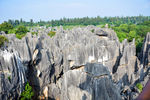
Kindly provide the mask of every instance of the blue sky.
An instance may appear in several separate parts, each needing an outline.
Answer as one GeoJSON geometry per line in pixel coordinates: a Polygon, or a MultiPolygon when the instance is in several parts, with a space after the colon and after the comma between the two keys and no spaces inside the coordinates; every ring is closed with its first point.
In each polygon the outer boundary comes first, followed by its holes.
{"type": "Polygon", "coordinates": [[[103,16],[101,17],[108,16],[136,16],[140,14],[146,16],[150,16],[150,0],[0,0],[0,23],[9,19],[17,19],[24,18],[22,19],[28,21],[31,19],[35,20],[33,21],[45,20],[45,21],[53,19],[59,19],[65,17],[69,18],[80,17],[84,17],[88,16],[90,17],[103,16]]]}

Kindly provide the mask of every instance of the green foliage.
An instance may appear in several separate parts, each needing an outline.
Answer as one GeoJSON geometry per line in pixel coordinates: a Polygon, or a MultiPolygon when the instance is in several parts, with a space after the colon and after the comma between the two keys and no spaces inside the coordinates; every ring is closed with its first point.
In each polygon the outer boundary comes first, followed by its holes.
{"type": "Polygon", "coordinates": [[[134,31],[130,31],[128,35],[128,40],[130,43],[133,39],[134,38],[136,37],[136,32],[134,31]]]}
{"type": "Polygon", "coordinates": [[[16,34],[21,34],[19,35],[24,34],[25,34],[29,31],[28,30],[25,26],[18,26],[17,31],[16,29],[16,34]]]}
{"type": "Polygon", "coordinates": [[[27,34],[16,34],[16,38],[21,39],[27,34]]]}
{"type": "Polygon", "coordinates": [[[139,25],[133,24],[129,24],[131,25],[125,24],[124,24],[117,26],[112,27],[115,31],[116,32],[118,37],[121,43],[124,39],[128,39],[129,43],[130,42],[134,39],[132,38],[135,38],[136,50],[137,54],[140,53],[142,46],[145,35],[146,37],[147,32],[150,32],[150,26],[148,26],[150,22],[150,21],[146,21],[146,22],[138,24],[139,25]]]}
{"type": "Polygon", "coordinates": [[[8,79],[10,83],[11,81],[11,76],[8,76],[8,79]]]}
{"type": "Polygon", "coordinates": [[[5,22],[1,24],[0,25],[0,31],[5,31],[3,32],[8,33],[9,30],[14,28],[13,27],[11,24],[10,24],[6,22],[5,22]]]}
{"type": "Polygon", "coordinates": [[[8,42],[8,39],[4,36],[0,35],[0,47],[4,45],[5,42],[8,42]]]}
{"type": "Polygon", "coordinates": [[[15,32],[17,38],[20,39],[25,36],[28,31],[28,29],[24,26],[18,26],[18,27],[15,32]]]}
{"type": "Polygon", "coordinates": [[[21,100],[31,100],[32,96],[34,96],[34,93],[31,86],[30,86],[28,82],[27,81],[25,88],[25,89],[21,94],[21,100]]]}
{"type": "Polygon", "coordinates": [[[102,25],[101,28],[105,28],[105,25],[102,25]]]}
{"type": "Polygon", "coordinates": [[[55,31],[51,31],[47,34],[51,37],[52,37],[57,33],[55,31]]]}
{"type": "Polygon", "coordinates": [[[150,26],[150,21],[144,21],[144,22],[139,24],[139,25],[143,25],[150,26]]]}
{"type": "Polygon", "coordinates": [[[96,31],[93,29],[90,31],[93,33],[96,31]]]}
{"type": "Polygon", "coordinates": [[[38,32],[31,32],[32,35],[35,35],[33,34],[38,35],[38,32]]]}
{"type": "Polygon", "coordinates": [[[16,28],[12,28],[14,29],[10,29],[8,32],[8,34],[10,34],[14,33],[15,35],[16,31],[16,28]]]}
{"type": "Polygon", "coordinates": [[[143,85],[141,83],[137,83],[136,86],[140,91],[140,93],[143,89],[143,85]]]}
{"type": "Polygon", "coordinates": [[[141,51],[141,50],[143,43],[144,37],[142,37],[138,35],[137,34],[135,43],[136,45],[136,54],[140,53],[141,51]]]}
{"type": "Polygon", "coordinates": [[[131,31],[135,31],[137,27],[135,24],[130,24],[132,25],[128,25],[129,30],[131,31]]]}
{"type": "Polygon", "coordinates": [[[128,33],[129,32],[129,28],[127,24],[121,24],[119,27],[120,31],[128,33]]]}
{"type": "Polygon", "coordinates": [[[57,26],[61,26],[59,25],[66,26],[72,26],[81,25],[85,26],[90,25],[105,25],[106,23],[110,25],[120,26],[122,24],[138,24],[143,23],[145,25],[149,25],[149,22],[142,23],[145,21],[148,21],[150,18],[150,16],[143,16],[139,15],[141,16],[125,17],[99,17],[101,16],[94,17],[88,18],[90,17],[76,18],[62,18],[58,20],[44,21],[40,20],[40,21],[35,23],[35,21],[34,23],[32,18],[29,22],[23,21],[23,19],[17,20],[8,20],[8,23],[14,26],[15,27],[20,25],[25,26],[29,26],[31,27],[36,26],[40,25],[38,26],[53,26],[51,27],[57,26]]]}
{"type": "Polygon", "coordinates": [[[136,30],[137,34],[138,35],[142,37],[145,37],[148,31],[149,33],[150,31],[150,27],[146,25],[138,25],[136,30]]]}
{"type": "Polygon", "coordinates": [[[117,37],[118,37],[120,42],[122,42],[125,38],[126,40],[127,36],[126,33],[122,32],[115,32],[117,33],[117,37]]]}

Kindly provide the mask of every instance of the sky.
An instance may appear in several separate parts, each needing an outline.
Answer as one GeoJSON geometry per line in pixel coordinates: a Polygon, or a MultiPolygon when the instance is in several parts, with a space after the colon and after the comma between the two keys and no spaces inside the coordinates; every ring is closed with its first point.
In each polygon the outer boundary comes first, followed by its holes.
{"type": "Polygon", "coordinates": [[[83,17],[87,17],[85,16],[91,17],[102,16],[100,17],[109,16],[136,16],[141,15],[146,16],[150,16],[150,0],[0,0],[0,23],[9,19],[18,19],[22,18],[23,20],[28,21],[31,19],[32,19],[35,21],[39,21],[40,19],[46,21],[54,19],[59,19],[64,17],[68,18],[83,17]]]}

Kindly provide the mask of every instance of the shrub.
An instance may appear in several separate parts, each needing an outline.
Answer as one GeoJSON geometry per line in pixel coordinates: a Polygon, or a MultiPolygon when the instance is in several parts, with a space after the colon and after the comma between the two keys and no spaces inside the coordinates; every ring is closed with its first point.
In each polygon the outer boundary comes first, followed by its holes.
{"type": "Polygon", "coordinates": [[[4,36],[0,35],[0,47],[4,45],[5,42],[8,42],[8,39],[4,36]]]}
{"type": "Polygon", "coordinates": [[[101,28],[105,28],[105,25],[102,25],[101,28]]]}
{"type": "Polygon", "coordinates": [[[28,31],[28,29],[24,26],[20,26],[16,29],[15,33],[17,38],[20,39],[25,36],[28,31]]]}
{"type": "Polygon", "coordinates": [[[0,25],[0,31],[5,31],[3,32],[8,33],[9,30],[14,28],[13,27],[11,24],[10,24],[6,22],[5,22],[1,24],[0,25]]]}
{"type": "Polygon", "coordinates": [[[29,31],[28,30],[25,26],[19,26],[16,31],[15,33],[18,34],[25,34],[29,31]]]}
{"type": "Polygon", "coordinates": [[[52,37],[57,33],[55,31],[51,31],[47,34],[51,37],[52,37]]]}
{"type": "Polygon", "coordinates": [[[141,83],[137,83],[136,86],[140,91],[141,92],[143,88],[143,85],[141,83]]]}
{"type": "Polygon", "coordinates": [[[14,29],[10,29],[8,32],[8,34],[16,33],[16,28],[12,28],[14,29]]]}
{"type": "Polygon", "coordinates": [[[34,93],[31,86],[30,86],[28,82],[27,81],[25,88],[25,89],[21,94],[21,100],[31,100],[32,96],[34,96],[34,93]]]}
{"type": "Polygon", "coordinates": [[[21,39],[27,34],[16,34],[16,38],[21,39]]]}
{"type": "Polygon", "coordinates": [[[38,34],[38,32],[31,32],[32,35],[36,34],[37,36],[38,34]]]}
{"type": "Polygon", "coordinates": [[[11,81],[11,76],[8,76],[8,79],[10,83],[11,81]]]}
{"type": "Polygon", "coordinates": [[[126,33],[122,32],[116,32],[120,42],[122,42],[125,38],[126,40],[127,36],[126,33]]]}
{"type": "Polygon", "coordinates": [[[93,34],[95,30],[93,29],[91,31],[93,34]]]}

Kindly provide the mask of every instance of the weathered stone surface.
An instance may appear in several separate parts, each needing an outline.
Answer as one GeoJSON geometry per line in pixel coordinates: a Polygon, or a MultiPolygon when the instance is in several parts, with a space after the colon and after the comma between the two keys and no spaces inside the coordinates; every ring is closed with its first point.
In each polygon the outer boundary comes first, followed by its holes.
{"type": "MultiPolygon", "coordinates": [[[[64,73],[64,76],[61,81],[62,82],[60,87],[61,93],[60,100],[67,100],[65,99],[74,100],[104,100],[102,99],[111,100],[120,100],[121,98],[121,96],[119,94],[119,90],[117,90],[117,88],[113,83],[111,80],[108,69],[104,66],[101,64],[93,64],[88,63],[82,68],[71,70],[64,73]]],[[[59,80],[58,82],[60,82],[59,80]]]]}
{"type": "Polygon", "coordinates": [[[25,73],[25,66],[23,66],[21,59],[17,55],[16,53],[12,53],[5,50],[6,51],[1,51],[0,49],[0,99],[2,100],[15,99],[19,98],[19,96],[24,89],[24,86],[27,81],[25,73]]]}
{"type": "Polygon", "coordinates": [[[150,54],[149,51],[150,53],[149,47],[150,49],[150,32],[148,32],[146,37],[145,38],[142,50],[141,55],[141,64],[142,62],[143,66],[145,66],[149,65],[150,61],[149,56],[150,58],[150,54]]]}
{"type": "MultiPolygon", "coordinates": [[[[30,33],[20,40],[16,38],[14,34],[5,35],[9,40],[8,47],[6,47],[7,53],[11,52],[15,60],[18,56],[22,64],[27,71],[26,76],[24,76],[24,79],[28,78],[27,79],[33,88],[36,97],[40,96],[46,99],[47,98],[59,100],[118,100],[132,97],[136,98],[138,92],[132,92],[132,87],[134,88],[137,82],[144,80],[147,74],[141,66],[139,61],[136,55],[136,49],[134,39],[130,44],[125,39],[122,44],[119,41],[114,31],[110,29],[106,28],[100,28],[93,26],[89,26],[81,28],[79,27],[71,30],[65,30],[61,27],[59,28],[55,27],[56,35],[52,38],[47,35],[52,28],[41,27],[39,28],[31,29],[31,32],[38,32],[37,36],[30,33]],[[121,90],[125,90],[129,93],[123,93],[120,95],[121,90]],[[128,89],[124,86],[129,86],[129,89],[128,89]],[[95,30],[92,34],[91,30],[95,30]],[[18,55],[14,55],[15,51],[18,55]]],[[[16,70],[13,72],[16,76],[16,73],[20,72],[17,68],[17,64],[14,62],[7,63],[14,66],[11,69],[9,66],[9,70],[16,70]]],[[[143,53],[143,59],[148,59],[147,53],[148,51],[146,46],[143,53]]],[[[4,82],[4,78],[1,78],[0,88],[0,92],[5,92],[1,84],[4,82]]],[[[11,94],[7,92],[4,96],[7,100],[8,97],[17,98],[18,94],[13,97],[7,95],[11,94]]],[[[0,65],[5,65],[5,61],[2,56],[0,60],[0,65]]],[[[12,84],[6,84],[5,88],[6,87],[13,86],[18,83],[12,84]]],[[[15,81],[20,79],[17,75],[15,81]]],[[[18,88],[12,88],[17,92],[18,88]]],[[[6,74],[0,74],[2,77],[6,74]]],[[[147,46],[148,42],[147,41],[145,45],[147,46]]],[[[148,36],[146,41],[149,40],[148,36]]],[[[2,53],[5,51],[1,51],[2,53]]]]}
{"type": "MultiPolygon", "coordinates": [[[[122,47],[120,51],[121,51],[120,56],[120,60],[117,71],[115,74],[115,78],[116,76],[118,77],[118,81],[121,79],[123,81],[124,85],[127,85],[132,84],[140,77],[135,76],[135,74],[139,68],[139,61],[137,57],[136,58],[136,53],[135,49],[136,50],[135,43],[134,39],[131,43],[126,42],[128,41],[126,40],[125,39],[121,45],[121,47],[122,47]]],[[[115,79],[117,79],[116,77],[115,79]]]]}

